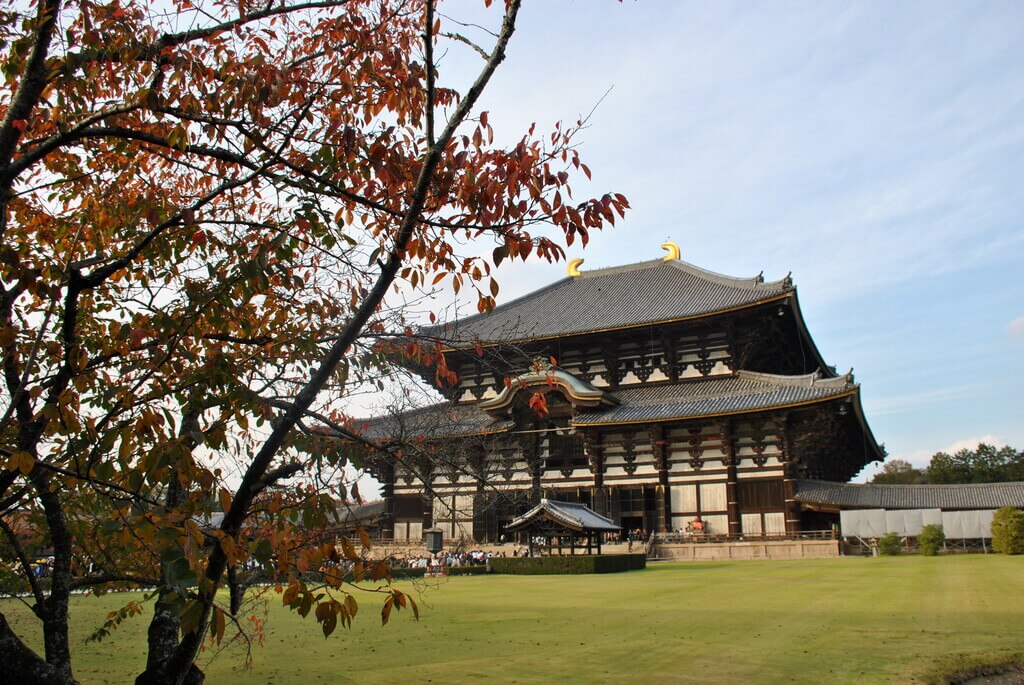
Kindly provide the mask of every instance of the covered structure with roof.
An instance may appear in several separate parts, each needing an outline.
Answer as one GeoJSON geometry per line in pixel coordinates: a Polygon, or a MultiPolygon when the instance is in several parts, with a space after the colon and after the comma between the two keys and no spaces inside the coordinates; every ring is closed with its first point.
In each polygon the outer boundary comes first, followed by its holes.
{"type": "Polygon", "coordinates": [[[1008,506],[1024,509],[1024,482],[895,485],[891,484],[857,484],[807,480],[798,482],[796,499],[804,507],[821,511],[832,512],[855,509],[884,509],[888,510],[937,509],[949,511],[987,510],[1008,506]]]}
{"type": "MultiPolygon", "coordinates": [[[[730,278],[679,261],[677,247],[667,243],[668,258],[582,273],[573,260],[568,277],[486,313],[419,331],[438,342],[458,383],[435,386],[447,399],[435,405],[353,424],[364,438],[400,447],[401,457],[368,460],[382,487],[396,539],[417,539],[425,527],[438,526],[450,537],[497,540],[517,518],[544,500],[583,504],[623,529],[647,533],[681,530],[698,517],[711,535],[734,537],[784,534],[829,527],[828,513],[804,507],[796,497],[800,479],[848,480],[868,463],[885,458],[864,417],[853,373],[839,374],[825,363],[807,330],[791,279],[730,278]]],[[[434,369],[406,364],[436,385],[434,369]]]]}
{"type": "Polygon", "coordinates": [[[571,502],[561,502],[543,498],[536,506],[513,520],[506,527],[506,531],[513,534],[523,531],[529,534],[532,539],[534,533],[538,533],[545,538],[547,548],[550,553],[554,548],[551,541],[556,539],[558,553],[562,554],[565,538],[569,538],[569,553],[573,555],[578,547],[590,555],[594,548],[600,555],[602,538],[609,533],[617,533],[622,529],[608,518],[596,513],[584,504],[571,502]],[[576,544],[579,539],[585,539],[586,544],[581,546],[576,544]]]}

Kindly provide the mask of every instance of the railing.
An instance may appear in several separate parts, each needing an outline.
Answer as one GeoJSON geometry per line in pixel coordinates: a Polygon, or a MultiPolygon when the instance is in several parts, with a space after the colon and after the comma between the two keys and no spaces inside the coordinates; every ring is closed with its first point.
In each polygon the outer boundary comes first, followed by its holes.
{"type": "MultiPolygon", "coordinates": [[[[665,533],[657,532],[651,534],[649,538],[639,541],[644,544],[649,554],[655,544],[749,542],[800,540],[834,540],[839,538],[834,530],[816,530],[791,533],[769,533],[734,535],[707,533],[681,533],[677,532],[665,533]]],[[[384,547],[394,546],[399,547],[419,547],[425,545],[422,539],[394,539],[381,537],[373,540],[375,546],[384,547]]],[[[451,550],[461,547],[485,546],[490,547],[502,547],[502,543],[488,542],[474,542],[468,539],[445,539],[446,549],[451,550]]],[[[510,541],[503,544],[510,548],[520,544],[510,541]]],[[[603,544],[626,544],[626,541],[616,541],[603,544]]]]}
{"type": "Polygon", "coordinates": [[[693,533],[655,533],[651,539],[661,544],[677,544],[743,542],[781,541],[790,540],[829,540],[838,539],[833,530],[820,530],[816,531],[801,531],[794,533],[769,533],[736,535],[693,533]]]}

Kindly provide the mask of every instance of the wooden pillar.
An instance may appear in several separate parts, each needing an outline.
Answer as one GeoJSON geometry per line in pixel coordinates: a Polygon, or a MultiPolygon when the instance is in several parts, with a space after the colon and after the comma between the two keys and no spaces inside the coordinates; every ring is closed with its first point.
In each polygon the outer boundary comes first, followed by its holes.
{"type": "Polygon", "coordinates": [[[731,539],[737,539],[742,536],[742,520],[739,500],[737,467],[738,459],[736,452],[733,421],[725,420],[719,426],[721,437],[723,453],[723,460],[727,473],[726,491],[727,503],[728,532],[731,539]]]}
{"type": "Polygon", "coordinates": [[[662,351],[665,360],[669,378],[674,383],[679,382],[679,373],[677,365],[676,344],[676,339],[674,334],[665,333],[661,335],[662,351]]]}
{"type": "Polygon", "coordinates": [[[608,513],[605,515],[618,525],[621,523],[621,510],[619,497],[619,493],[616,486],[606,486],[605,491],[608,505],[607,506],[608,513]]]}
{"type": "Polygon", "coordinates": [[[670,531],[672,522],[671,515],[671,494],[669,480],[668,442],[666,438],[666,432],[663,425],[655,424],[650,427],[649,432],[654,460],[658,475],[658,484],[656,490],[656,531],[664,533],[670,531]]]}
{"type": "Polygon", "coordinates": [[[593,484],[591,488],[591,508],[600,515],[607,515],[607,498],[604,488],[604,481],[603,436],[597,429],[582,429],[581,434],[588,463],[588,467],[593,476],[593,484]]]}
{"type": "MultiPolygon", "coordinates": [[[[524,459],[527,463],[531,478],[532,497],[534,501],[539,501],[541,494],[541,477],[542,467],[539,454],[540,434],[531,432],[517,435],[524,459]]],[[[530,430],[536,429],[536,424],[528,424],[530,430]]]]}
{"type": "Polygon", "coordinates": [[[610,339],[606,339],[602,345],[602,355],[606,370],[604,375],[609,388],[613,390],[617,388],[619,384],[619,366],[618,345],[610,339]]]}
{"type": "Polygon", "coordinates": [[[434,496],[433,479],[434,475],[432,463],[425,460],[418,463],[420,476],[424,486],[422,501],[423,505],[422,515],[423,521],[422,529],[425,530],[433,526],[433,506],[434,496]]]}
{"type": "Polygon", "coordinates": [[[781,443],[783,454],[783,462],[784,476],[783,480],[785,503],[784,513],[786,534],[792,536],[798,534],[800,530],[800,509],[799,504],[796,500],[797,478],[797,464],[791,451],[790,428],[789,416],[785,414],[779,422],[777,427],[782,437],[781,443]]]}
{"type": "Polygon", "coordinates": [[[388,459],[382,459],[380,468],[381,496],[385,503],[383,513],[380,519],[380,536],[385,539],[394,537],[395,513],[394,493],[396,478],[396,472],[394,464],[388,459]]]}
{"type": "Polygon", "coordinates": [[[472,444],[469,449],[470,453],[469,464],[471,473],[475,481],[475,493],[473,499],[473,505],[471,529],[470,533],[475,542],[485,542],[487,533],[486,528],[486,514],[487,504],[485,500],[486,462],[486,447],[482,441],[472,444]]]}

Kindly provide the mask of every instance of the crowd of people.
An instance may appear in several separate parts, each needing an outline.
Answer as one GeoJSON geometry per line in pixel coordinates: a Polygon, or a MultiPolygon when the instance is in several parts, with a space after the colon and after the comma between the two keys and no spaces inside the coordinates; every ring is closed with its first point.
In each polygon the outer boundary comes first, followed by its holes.
{"type": "Polygon", "coordinates": [[[504,552],[496,553],[492,551],[473,550],[465,552],[444,552],[431,555],[413,556],[395,560],[393,564],[398,567],[405,568],[424,568],[429,572],[433,569],[442,567],[447,568],[469,566],[485,566],[493,557],[506,557],[504,552]]]}

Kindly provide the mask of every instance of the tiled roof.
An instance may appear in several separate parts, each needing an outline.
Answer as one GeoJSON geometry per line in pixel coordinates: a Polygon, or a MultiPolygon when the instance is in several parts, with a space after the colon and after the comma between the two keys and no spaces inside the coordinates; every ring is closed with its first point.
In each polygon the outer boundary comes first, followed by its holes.
{"type": "Polygon", "coordinates": [[[694,418],[735,413],[743,413],[822,400],[848,393],[857,388],[849,374],[833,378],[823,379],[817,374],[798,376],[787,376],[739,371],[736,376],[687,382],[677,384],[628,387],[617,389],[614,394],[621,401],[619,406],[603,411],[578,415],[572,425],[583,426],[694,418]]]}
{"type": "MultiPolygon", "coordinates": [[[[771,408],[824,400],[850,393],[857,388],[849,374],[831,378],[821,378],[817,373],[798,376],[788,376],[740,371],[734,376],[684,382],[676,384],[622,387],[607,394],[621,402],[618,406],[579,413],[571,424],[575,426],[584,426],[676,420],[767,410],[771,408]]],[[[398,437],[435,439],[506,431],[514,426],[510,419],[496,420],[486,413],[479,402],[458,404],[445,402],[396,415],[355,422],[353,427],[368,439],[381,440],[398,437]]]]}
{"type": "Polygon", "coordinates": [[[543,499],[535,507],[510,522],[505,528],[510,531],[527,526],[540,519],[550,520],[567,528],[579,531],[617,531],[621,528],[614,524],[612,520],[598,514],[585,505],[577,503],[561,502],[547,499],[543,499]]]}
{"type": "Polygon", "coordinates": [[[496,397],[481,402],[479,406],[488,411],[506,410],[520,390],[538,386],[548,387],[561,386],[574,404],[593,407],[601,405],[612,406],[618,404],[618,400],[614,395],[551,364],[543,364],[536,367],[531,372],[514,377],[496,397]]]}
{"type": "Polygon", "coordinates": [[[478,404],[459,404],[443,402],[422,408],[387,416],[355,421],[351,427],[363,437],[370,440],[405,439],[419,438],[430,439],[452,438],[461,436],[500,432],[508,429],[513,425],[510,420],[497,420],[479,408],[478,404]]]}
{"type": "Polygon", "coordinates": [[[472,316],[452,323],[423,329],[425,335],[438,337],[454,347],[471,345],[478,341],[486,344],[512,342],[636,326],[699,316],[754,304],[793,291],[789,277],[773,282],[765,282],[761,276],[750,278],[732,278],[701,269],[686,262],[655,260],[630,265],[584,272],[580,276],[563,279],[523,297],[497,307],[491,313],[472,316]]]}
{"type": "Polygon", "coordinates": [[[1004,506],[1024,507],[1024,482],[964,484],[893,485],[885,484],[853,484],[823,481],[801,480],[798,484],[796,500],[810,504],[827,504],[841,507],[895,509],[936,509],[952,510],[975,509],[992,509],[1004,506]]]}
{"type": "Polygon", "coordinates": [[[372,523],[385,513],[387,503],[384,499],[359,505],[353,505],[346,503],[339,503],[337,510],[337,518],[340,523],[344,525],[352,525],[372,523]]]}

